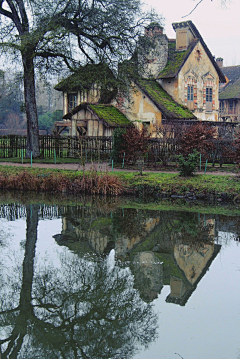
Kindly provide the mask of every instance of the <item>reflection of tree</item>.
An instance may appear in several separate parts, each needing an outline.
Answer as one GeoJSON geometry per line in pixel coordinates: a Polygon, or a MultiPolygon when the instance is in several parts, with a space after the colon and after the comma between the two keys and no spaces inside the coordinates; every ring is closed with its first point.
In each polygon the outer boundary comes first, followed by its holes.
{"type": "Polygon", "coordinates": [[[2,358],[15,358],[22,345],[25,336],[27,332],[27,319],[32,315],[31,294],[33,278],[33,265],[35,253],[35,247],[37,239],[38,211],[39,205],[31,205],[27,207],[27,223],[26,236],[25,255],[22,268],[22,285],[20,293],[19,305],[15,309],[11,301],[15,296],[9,296],[9,303],[2,303],[1,319],[5,325],[12,325],[13,329],[10,336],[0,341],[1,344],[8,343],[2,356],[2,358]]]}
{"type": "Polygon", "coordinates": [[[22,283],[19,289],[17,279],[11,288],[3,288],[7,294],[0,303],[1,336],[2,358],[100,358],[131,358],[141,345],[147,346],[156,336],[156,317],[153,313],[150,305],[143,302],[140,298],[138,293],[133,287],[133,277],[129,269],[123,269],[113,263],[112,251],[107,259],[94,262],[85,258],[81,258],[66,251],[61,258],[61,267],[56,269],[50,264],[44,267],[41,263],[34,269],[35,248],[37,237],[38,206],[34,205],[27,208],[27,234],[24,259],[22,269],[22,283]]]}

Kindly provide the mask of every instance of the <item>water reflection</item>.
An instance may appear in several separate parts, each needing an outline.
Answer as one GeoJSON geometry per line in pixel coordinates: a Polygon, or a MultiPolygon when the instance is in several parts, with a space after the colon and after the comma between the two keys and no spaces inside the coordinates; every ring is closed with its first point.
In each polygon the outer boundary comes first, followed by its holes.
{"type": "Polygon", "coordinates": [[[193,213],[166,211],[147,211],[136,209],[122,209],[116,208],[115,212],[83,205],[76,215],[72,213],[72,208],[66,208],[62,221],[62,232],[54,236],[59,245],[63,245],[76,252],[85,251],[100,255],[108,253],[113,247],[116,252],[116,256],[124,262],[130,262],[130,267],[135,279],[135,285],[144,301],[149,302],[156,298],[164,285],[170,284],[171,292],[166,300],[175,304],[185,305],[188,299],[220,250],[221,246],[213,242],[217,235],[216,224],[216,219],[193,213]]]}
{"type": "MultiPolygon", "coordinates": [[[[159,296],[164,286],[169,285],[170,289],[165,302],[186,305],[190,297],[220,251],[221,245],[217,243],[218,233],[226,224],[219,215],[201,215],[197,213],[145,210],[120,207],[118,203],[108,203],[83,201],[79,206],[57,206],[33,204],[27,206],[14,204],[0,206],[0,216],[11,221],[26,217],[26,236],[22,266],[16,266],[14,274],[5,272],[1,274],[2,285],[0,291],[0,339],[2,358],[132,358],[140,347],[147,346],[156,339],[157,319],[150,303],[159,296]],[[49,253],[44,261],[36,262],[36,246],[38,239],[38,220],[61,218],[62,226],[60,233],[52,233],[55,241],[62,250],[59,260],[59,265],[55,266],[53,254],[49,253]],[[8,276],[15,279],[8,280],[8,276]]],[[[231,227],[238,228],[238,218],[231,218],[231,227]]],[[[0,246],[8,244],[0,240],[0,246]]]]}
{"type": "Polygon", "coordinates": [[[26,207],[26,240],[24,258],[22,268],[22,276],[16,272],[16,280],[10,287],[5,284],[1,289],[1,307],[0,311],[1,325],[1,346],[2,358],[113,358],[132,357],[140,346],[147,346],[156,336],[156,317],[153,313],[151,305],[144,303],[137,292],[133,287],[134,279],[129,269],[120,267],[114,263],[113,252],[106,258],[95,260],[91,257],[74,255],[66,250],[60,259],[60,268],[42,265],[34,270],[35,248],[36,248],[39,205],[31,205],[26,207]],[[17,280],[18,276],[22,277],[21,284],[17,280]]]}

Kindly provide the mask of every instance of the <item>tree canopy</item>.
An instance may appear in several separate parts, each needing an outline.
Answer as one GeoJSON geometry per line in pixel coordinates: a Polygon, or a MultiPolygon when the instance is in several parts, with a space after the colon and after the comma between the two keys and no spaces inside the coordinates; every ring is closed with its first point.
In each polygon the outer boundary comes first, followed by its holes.
{"type": "Polygon", "coordinates": [[[137,40],[144,26],[157,17],[150,13],[149,14],[142,12],[142,4],[140,0],[32,0],[0,0],[0,9],[1,22],[0,29],[0,45],[3,51],[16,57],[20,55],[23,67],[24,81],[25,104],[28,127],[28,149],[27,153],[28,157],[32,151],[33,156],[39,156],[37,110],[35,96],[35,84],[34,79],[36,67],[43,71],[55,69],[59,71],[64,63],[68,69],[74,70],[87,63],[106,63],[116,71],[119,62],[130,57],[134,52],[137,40]]]}

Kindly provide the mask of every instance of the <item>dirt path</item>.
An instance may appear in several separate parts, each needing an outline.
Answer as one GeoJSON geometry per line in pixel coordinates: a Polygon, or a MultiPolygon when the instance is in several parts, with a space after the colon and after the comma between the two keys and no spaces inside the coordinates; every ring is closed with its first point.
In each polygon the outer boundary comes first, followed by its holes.
{"type": "MultiPolygon", "coordinates": [[[[68,164],[70,163],[62,164],[57,164],[37,163],[33,163],[32,166],[34,168],[43,168],[69,170],[82,170],[83,168],[81,165],[77,164],[68,164]]],[[[112,171],[111,166],[108,165],[108,162],[105,162],[101,164],[100,165],[96,163],[94,164],[94,168],[99,171],[102,170],[103,172],[107,171],[110,172],[112,171]]],[[[1,167],[2,166],[8,166],[21,167],[30,168],[32,164],[28,163],[26,164],[7,162],[0,162],[1,167]]],[[[207,172],[207,174],[218,175],[224,176],[225,175],[229,175],[234,176],[238,175],[236,173],[220,171],[216,171],[214,172],[207,172]]],[[[114,172],[139,172],[138,170],[130,169],[114,168],[114,172]]],[[[176,173],[178,172],[172,171],[159,171],[146,169],[144,172],[163,173],[176,173]]],[[[86,164],[85,166],[85,170],[89,170],[92,169],[92,164],[86,164]]],[[[195,173],[199,174],[203,174],[203,172],[196,171],[198,172],[195,173]]]]}

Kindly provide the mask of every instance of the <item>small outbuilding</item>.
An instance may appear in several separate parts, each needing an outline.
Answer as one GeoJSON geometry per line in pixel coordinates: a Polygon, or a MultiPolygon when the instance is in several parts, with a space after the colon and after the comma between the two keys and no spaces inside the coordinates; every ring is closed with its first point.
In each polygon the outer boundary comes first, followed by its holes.
{"type": "Polygon", "coordinates": [[[112,136],[114,129],[118,127],[123,128],[131,125],[132,123],[121,111],[112,105],[103,104],[95,103],[90,103],[84,102],[74,108],[74,109],[63,116],[63,121],[56,122],[57,133],[58,131],[59,135],[64,128],[69,127],[71,136],[75,136],[79,134],[89,136],[112,136]]]}

